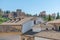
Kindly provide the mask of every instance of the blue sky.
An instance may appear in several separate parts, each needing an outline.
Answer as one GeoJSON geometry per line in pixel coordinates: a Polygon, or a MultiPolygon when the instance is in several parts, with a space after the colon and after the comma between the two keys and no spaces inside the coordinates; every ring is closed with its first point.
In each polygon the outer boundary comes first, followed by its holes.
{"type": "Polygon", "coordinates": [[[6,10],[15,11],[17,9],[22,9],[22,11],[23,11],[30,14],[37,14],[35,13],[39,14],[39,12],[44,11],[46,11],[48,15],[49,14],[53,13],[56,12],[54,13],[60,12],[60,0],[0,0],[0,7],[1,9],[6,10]]]}

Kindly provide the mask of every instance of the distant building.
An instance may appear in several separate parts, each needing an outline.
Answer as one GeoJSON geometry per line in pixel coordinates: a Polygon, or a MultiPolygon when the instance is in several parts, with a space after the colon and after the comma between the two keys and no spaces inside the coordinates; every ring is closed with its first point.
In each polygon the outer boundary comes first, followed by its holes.
{"type": "Polygon", "coordinates": [[[56,18],[56,14],[54,12],[51,16],[55,19],[56,18]]]}
{"type": "Polygon", "coordinates": [[[7,18],[8,18],[8,17],[10,13],[10,11],[4,11],[3,15],[1,16],[7,18]]]}
{"type": "Polygon", "coordinates": [[[12,12],[12,14],[14,18],[17,17],[17,13],[16,12],[12,12]]]}
{"type": "Polygon", "coordinates": [[[8,16],[8,18],[13,18],[14,16],[13,17],[13,12],[10,12],[8,16]]]}
{"type": "Polygon", "coordinates": [[[26,16],[25,12],[23,12],[19,15],[23,16],[26,16]]]}
{"type": "Polygon", "coordinates": [[[4,13],[1,8],[0,10],[0,15],[1,17],[4,13]]]}
{"type": "Polygon", "coordinates": [[[9,12],[11,11],[5,11],[3,12],[0,8],[0,15],[3,17],[8,18],[12,18],[24,16],[27,16],[24,11],[23,13],[21,9],[17,9],[16,11],[9,12]]]}
{"type": "Polygon", "coordinates": [[[46,16],[46,11],[41,11],[43,12],[40,12],[39,16],[42,17],[46,16]]]}
{"type": "Polygon", "coordinates": [[[21,9],[17,9],[16,12],[18,17],[20,17],[20,15],[22,12],[22,10],[21,9]]]}
{"type": "Polygon", "coordinates": [[[24,16],[26,16],[24,11],[23,13],[21,9],[17,9],[16,11],[17,15],[17,17],[24,16]]]}

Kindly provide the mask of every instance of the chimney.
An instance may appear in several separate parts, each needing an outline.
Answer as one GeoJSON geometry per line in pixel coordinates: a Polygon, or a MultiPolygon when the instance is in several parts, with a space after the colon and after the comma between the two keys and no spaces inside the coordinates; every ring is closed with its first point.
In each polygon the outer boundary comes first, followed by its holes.
{"type": "Polygon", "coordinates": [[[14,22],[16,23],[17,22],[21,20],[19,17],[16,17],[14,22]]]}
{"type": "Polygon", "coordinates": [[[14,18],[10,18],[10,22],[14,22],[15,21],[14,18]]]}

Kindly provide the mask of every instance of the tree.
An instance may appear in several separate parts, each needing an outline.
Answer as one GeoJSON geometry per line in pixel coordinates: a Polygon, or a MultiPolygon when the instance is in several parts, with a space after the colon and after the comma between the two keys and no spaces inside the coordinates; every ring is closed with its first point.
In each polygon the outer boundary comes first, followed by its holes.
{"type": "Polygon", "coordinates": [[[51,15],[48,16],[48,21],[49,21],[53,20],[51,19],[51,15]]]}
{"type": "Polygon", "coordinates": [[[7,9],[6,14],[9,14],[11,12],[8,10],[7,9]]]}
{"type": "Polygon", "coordinates": [[[26,14],[26,16],[33,16],[30,14],[26,14]]]}
{"type": "Polygon", "coordinates": [[[36,14],[32,16],[37,16],[37,14],[36,14]]]}
{"type": "Polygon", "coordinates": [[[59,13],[58,11],[56,19],[59,19],[60,17],[59,18],[59,13]]]}
{"type": "Polygon", "coordinates": [[[4,15],[3,14],[3,12],[1,8],[0,10],[0,16],[4,15]]]}

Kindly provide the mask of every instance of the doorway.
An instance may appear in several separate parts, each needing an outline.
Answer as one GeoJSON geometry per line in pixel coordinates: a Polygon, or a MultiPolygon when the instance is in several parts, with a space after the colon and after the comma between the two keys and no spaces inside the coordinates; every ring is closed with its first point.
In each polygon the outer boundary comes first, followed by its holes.
{"type": "Polygon", "coordinates": [[[59,32],[60,30],[60,25],[59,27],[59,32]]]}
{"type": "Polygon", "coordinates": [[[34,20],[34,24],[36,24],[36,20],[34,20]]]}

